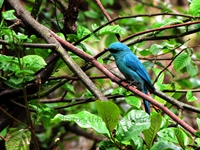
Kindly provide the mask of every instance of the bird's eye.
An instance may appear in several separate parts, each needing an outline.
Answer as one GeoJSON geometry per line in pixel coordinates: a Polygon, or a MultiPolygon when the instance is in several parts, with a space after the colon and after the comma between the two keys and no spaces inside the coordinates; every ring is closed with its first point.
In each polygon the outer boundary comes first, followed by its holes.
{"type": "Polygon", "coordinates": [[[112,53],[116,53],[118,51],[111,49],[108,50],[112,53]]]}

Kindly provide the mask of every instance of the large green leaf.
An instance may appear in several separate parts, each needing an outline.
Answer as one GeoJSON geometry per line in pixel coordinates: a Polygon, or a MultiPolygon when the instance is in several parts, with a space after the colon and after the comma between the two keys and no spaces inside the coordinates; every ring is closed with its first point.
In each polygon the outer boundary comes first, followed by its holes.
{"type": "Polygon", "coordinates": [[[95,100],[95,105],[100,116],[105,123],[110,133],[113,131],[117,124],[119,120],[120,112],[120,111],[117,105],[112,102],[108,101],[103,101],[97,100],[96,102],[95,100]]]}
{"type": "Polygon", "coordinates": [[[153,147],[149,150],[184,150],[179,147],[170,142],[160,140],[160,141],[153,145],[153,147]]]}
{"type": "Polygon", "coordinates": [[[150,119],[148,114],[141,110],[132,110],[126,114],[120,121],[118,124],[116,131],[116,136],[117,140],[123,143],[130,143],[128,142],[132,139],[133,135],[136,136],[140,135],[144,130],[149,128],[150,126],[150,119]]]}
{"type": "Polygon", "coordinates": [[[108,136],[109,136],[109,132],[108,129],[107,129],[105,124],[101,118],[97,116],[86,111],[82,111],[77,114],[73,114],[67,115],[57,114],[52,120],[51,118],[51,123],[56,123],[70,121],[68,122],[73,122],[77,123],[80,127],[85,128],[92,128],[99,133],[106,134],[108,136]]]}
{"type": "Polygon", "coordinates": [[[178,141],[175,134],[175,130],[173,129],[176,129],[172,127],[170,128],[165,128],[160,131],[156,134],[158,134],[158,139],[159,139],[162,140],[160,139],[164,140],[178,144],[178,141]]]}
{"type": "MultiPolygon", "coordinates": [[[[2,13],[2,17],[7,20],[15,20],[16,18],[14,14],[15,12],[15,10],[10,10],[6,11],[2,13]]],[[[1,2],[0,1],[0,3],[1,3],[1,2]]]]}
{"type": "Polygon", "coordinates": [[[91,33],[92,32],[88,29],[80,25],[79,25],[77,29],[77,35],[78,39],[80,39],[91,33]]]}
{"type": "Polygon", "coordinates": [[[21,129],[21,130],[14,131],[11,133],[7,135],[5,143],[6,149],[7,150],[29,150],[29,147],[31,138],[31,134],[29,130],[25,129],[21,129]]]}
{"type": "Polygon", "coordinates": [[[175,134],[178,141],[180,145],[184,150],[185,148],[189,143],[189,139],[187,134],[180,128],[175,128],[174,131],[175,129],[175,134]]]}
{"type": "Polygon", "coordinates": [[[127,96],[126,98],[125,96],[125,101],[132,106],[137,107],[135,108],[140,108],[141,106],[141,102],[140,98],[139,98],[135,96],[127,96]]]}
{"type": "Polygon", "coordinates": [[[130,141],[131,141],[131,144],[134,149],[139,150],[143,150],[143,144],[144,146],[143,141],[141,137],[135,136],[133,135],[130,141]]]}
{"type": "Polygon", "coordinates": [[[37,71],[45,67],[46,65],[46,63],[43,58],[37,55],[26,55],[28,56],[24,56],[22,59],[24,60],[22,60],[24,63],[24,68],[29,68],[31,70],[36,72],[37,71]]]}
{"type": "Polygon", "coordinates": [[[100,36],[107,34],[112,34],[110,33],[118,34],[122,34],[123,33],[123,29],[118,25],[112,25],[114,26],[108,25],[104,27],[98,31],[97,35],[100,36]]]}
{"type": "Polygon", "coordinates": [[[160,128],[162,121],[162,117],[160,113],[152,113],[151,118],[151,125],[149,129],[143,131],[144,136],[145,140],[146,143],[148,148],[150,148],[152,145],[155,137],[160,128]]]}
{"type": "Polygon", "coordinates": [[[185,67],[191,62],[191,58],[188,54],[184,53],[182,53],[178,56],[177,57],[174,61],[174,67],[176,71],[178,71],[185,67]]]}
{"type": "Polygon", "coordinates": [[[200,1],[198,0],[193,0],[190,5],[189,10],[190,14],[194,16],[200,16],[200,1]]]}

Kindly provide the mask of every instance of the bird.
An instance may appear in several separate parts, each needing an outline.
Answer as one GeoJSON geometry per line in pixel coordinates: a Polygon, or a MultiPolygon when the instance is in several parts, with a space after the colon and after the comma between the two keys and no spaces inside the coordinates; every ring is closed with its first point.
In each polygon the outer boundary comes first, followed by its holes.
{"type": "MultiPolygon", "coordinates": [[[[115,42],[111,44],[110,44],[107,49],[115,59],[115,62],[119,70],[125,77],[127,79],[134,83],[139,90],[145,94],[148,94],[148,90],[152,92],[155,89],[151,82],[149,75],[145,68],[140,61],[136,55],[131,51],[129,47],[121,42],[115,42]]],[[[150,113],[150,106],[148,101],[144,99],[143,98],[145,110],[149,115],[150,113]]]]}

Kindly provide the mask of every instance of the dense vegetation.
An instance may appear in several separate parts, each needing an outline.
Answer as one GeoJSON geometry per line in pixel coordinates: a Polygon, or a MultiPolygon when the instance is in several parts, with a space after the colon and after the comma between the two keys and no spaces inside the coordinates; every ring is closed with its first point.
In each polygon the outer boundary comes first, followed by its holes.
{"type": "Polygon", "coordinates": [[[1,15],[0,22],[0,126],[1,135],[0,149],[15,150],[38,149],[66,149],[70,150],[85,149],[115,150],[119,149],[128,150],[160,150],[200,149],[200,121],[199,117],[200,109],[199,99],[200,85],[199,75],[200,59],[199,39],[200,23],[200,0],[184,1],[173,1],[151,0],[147,1],[141,0],[125,1],[115,0],[42,0],[0,0],[1,15]],[[104,50],[110,44],[116,41],[120,41],[128,45],[139,58],[149,73],[153,84],[156,89],[150,96],[143,94],[123,77],[116,68],[114,60],[108,52],[104,50]],[[151,113],[149,116],[143,109],[142,98],[147,99],[151,104],[151,113]]]}

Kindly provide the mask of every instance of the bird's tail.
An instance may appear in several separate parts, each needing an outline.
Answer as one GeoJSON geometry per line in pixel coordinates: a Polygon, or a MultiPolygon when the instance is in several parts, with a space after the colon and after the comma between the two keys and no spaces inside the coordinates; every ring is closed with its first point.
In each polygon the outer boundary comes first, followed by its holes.
{"type": "MultiPolygon", "coordinates": [[[[148,101],[144,99],[143,98],[145,110],[149,115],[150,113],[150,106],[148,101]]],[[[142,91],[143,93],[148,95],[148,91],[146,85],[142,91]]]]}

